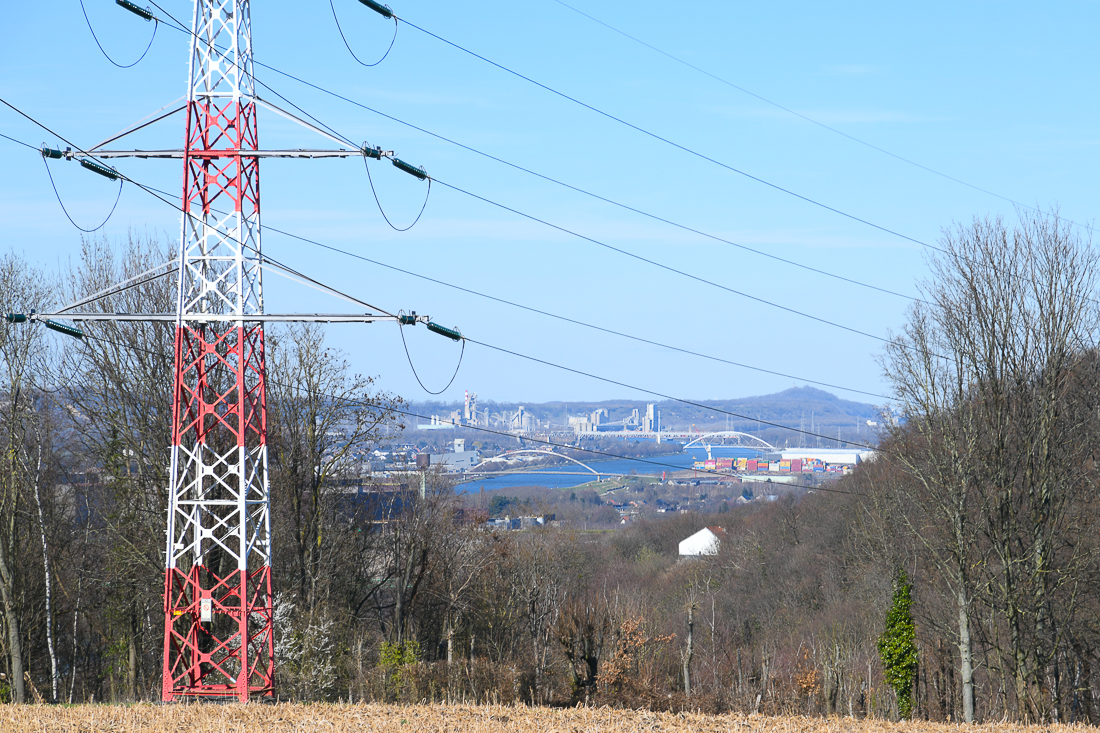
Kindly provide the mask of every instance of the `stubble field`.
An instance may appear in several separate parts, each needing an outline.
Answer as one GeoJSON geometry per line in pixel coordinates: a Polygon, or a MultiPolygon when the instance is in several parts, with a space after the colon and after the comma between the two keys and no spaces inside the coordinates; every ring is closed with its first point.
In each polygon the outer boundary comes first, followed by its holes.
{"type": "Polygon", "coordinates": [[[283,704],[165,705],[140,704],[128,706],[88,705],[64,707],[0,705],[0,731],[7,733],[71,733],[99,731],[114,733],[328,733],[344,731],[391,731],[467,733],[487,733],[491,731],[544,732],[679,733],[721,731],[744,733],[849,733],[892,732],[937,733],[964,730],[976,733],[1037,733],[1041,731],[1084,731],[1085,725],[1029,726],[1005,724],[968,725],[929,723],[900,723],[878,720],[856,720],[849,718],[774,717],[738,714],[713,715],[690,713],[661,713],[603,708],[574,708],[562,709],[465,705],[283,704]]]}

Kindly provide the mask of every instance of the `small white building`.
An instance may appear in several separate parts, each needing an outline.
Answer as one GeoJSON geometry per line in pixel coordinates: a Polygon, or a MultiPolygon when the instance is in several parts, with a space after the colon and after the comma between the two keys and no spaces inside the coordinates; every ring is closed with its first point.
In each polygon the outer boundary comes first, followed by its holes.
{"type": "Polygon", "coordinates": [[[429,459],[431,467],[442,464],[446,471],[451,473],[468,471],[480,463],[480,452],[476,450],[464,450],[451,453],[437,454],[432,454],[429,459]]]}
{"type": "Polygon", "coordinates": [[[784,449],[778,452],[778,458],[786,460],[794,459],[807,460],[818,459],[833,465],[857,465],[865,461],[875,460],[877,453],[873,450],[850,448],[821,448],[803,449],[784,449]]]}
{"type": "Polygon", "coordinates": [[[705,527],[679,543],[679,557],[713,556],[718,554],[721,539],[726,535],[723,527],[705,527]]]}

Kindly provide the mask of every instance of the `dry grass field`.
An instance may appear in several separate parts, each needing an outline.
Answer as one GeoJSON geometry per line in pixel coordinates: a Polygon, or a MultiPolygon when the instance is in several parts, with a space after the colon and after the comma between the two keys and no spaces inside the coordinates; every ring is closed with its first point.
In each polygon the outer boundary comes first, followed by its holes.
{"type": "Polygon", "coordinates": [[[466,705],[282,704],[268,705],[162,705],[141,704],[129,706],[89,705],[62,707],[0,705],[0,730],[4,733],[81,733],[89,730],[115,733],[320,733],[387,731],[470,733],[488,733],[492,731],[514,731],[518,733],[659,732],[663,733],[735,731],[739,733],[868,733],[882,731],[930,733],[965,730],[980,733],[1023,733],[1027,732],[1085,730],[1085,726],[1026,726],[1003,724],[972,726],[925,723],[899,723],[877,720],[855,720],[848,718],[772,717],[737,714],[713,715],[686,713],[656,713],[605,708],[574,708],[562,709],[466,705]]]}

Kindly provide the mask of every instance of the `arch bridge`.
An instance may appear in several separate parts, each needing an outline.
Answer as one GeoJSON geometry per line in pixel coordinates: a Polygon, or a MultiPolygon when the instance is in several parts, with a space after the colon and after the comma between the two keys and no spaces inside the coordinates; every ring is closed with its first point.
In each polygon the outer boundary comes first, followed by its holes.
{"type": "Polygon", "coordinates": [[[537,449],[519,449],[517,450],[507,451],[484,461],[468,469],[468,472],[472,472],[488,463],[494,462],[499,459],[515,455],[526,454],[540,454],[568,460],[582,467],[596,476],[606,475],[600,473],[586,464],[569,456],[547,450],[537,449]]]}
{"type": "Polygon", "coordinates": [[[737,431],[723,431],[703,434],[696,437],[684,446],[685,450],[696,444],[709,445],[722,445],[774,451],[778,449],[757,436],[737,431]],[[709,442],[710,438],[719,438],[722,443],[709,442]]]}

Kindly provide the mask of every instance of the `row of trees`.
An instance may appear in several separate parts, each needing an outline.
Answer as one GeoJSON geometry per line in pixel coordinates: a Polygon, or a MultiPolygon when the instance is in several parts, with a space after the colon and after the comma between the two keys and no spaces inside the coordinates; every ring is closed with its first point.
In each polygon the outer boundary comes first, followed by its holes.
{"type": "MultiPolygon", "coordinates": [[[[882,355],[902,418],[887,422],[879,458],[825,489],[711,515],[671,514],[612,532],[586,532],[567,526],[520,532],[486,533],[470,517],[478,515],[441,475],[428,473],[411,485],[362,486],[358,457],[393,430],[397,398],[378,393],[309,327],[271,332],[268,370],[279,694],[300,699],[456,699],[810,712],[863,716],[905,715],[966,721],[995,718],[1092,722],[1100,641],[1100,544],[1092,531],[1100,505],[1094,450],[1100,414],[1096,254],[1054,217],[1029,217],[1013,229],[993,220],[949,231],[906,327],[882,355]],[[677,542],[705,525],[724,527],[719,554],[686,562],[677,557],[677,542]]],[[[172,333],[161,326],[99,325],[82,343],[62,347],[37,328],[11,327],[0,331],[0,435],[6,460],[0,478],[0,647],[10,699],[117,700],[155,697],[160,685],[163,543],[172,333]]],[[[57,284],[12,256],[0,262],[0,298],[7,312],[78,300],[171,259],[157,243],[130,242],[116,258],[106,243],[86,241],[82,261],[57,284]]],[[[95,307],[132,312],[171,310],[172,278],[164,276],[112,294],[95,307]]]]}
{"type": "Polygon", "coordinates": [[[1012,230],[999,221],[980,221],[948,232],[902,336],[888,346],[883,363],[905,421],[892,425],[882,449],[887,460],[857,481],[876,502],[885,551],[926,566],[926,588],[936,590],[944,605],[926,616],[928,625],[949,632],[958,646],[962,718],[971,721],[983,705],[976,690],[998,698],[996,707],[1021,720],[1063,720],[1078,714],[1091,719],[1091,663],[1096,647],[1098,545],[1093,530],[1098,510],[1096,452],[1100,426],[1100,362],[1097,343],[1100,312],[1096,298],[1099,255],[1058,217],[1028,215],[1012,230]]]}

